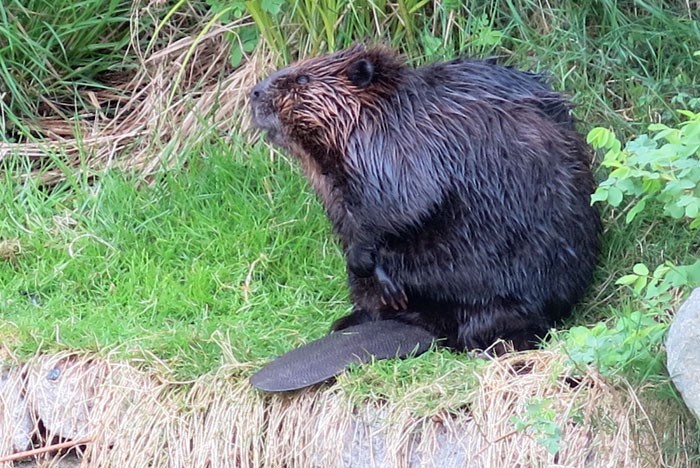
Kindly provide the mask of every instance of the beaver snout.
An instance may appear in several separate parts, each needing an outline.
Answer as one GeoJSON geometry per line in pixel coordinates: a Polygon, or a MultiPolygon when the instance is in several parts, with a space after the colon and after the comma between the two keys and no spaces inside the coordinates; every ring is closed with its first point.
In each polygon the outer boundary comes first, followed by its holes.
{"type": "Polygon", "coordinates": [[[249,96],[251,101],[255,102],[260,100],[264,97],[268,90],[269,86],[269,80],[264,80],[253,87],[250,92],[249,96]]]}
{"type": "Polygon", "coordinates": [[[270,121],[274,113],[271,107],[268,94],[269,92],[269,80],[264,80],[255,85],[249,92],[250,103],[254,125],[262,129],[266,129],[270,127],[270,121]]]}
{"type": "Polygon", "coordinates": [[[269,98],[268,91],[268,86],[266,82],[262,82],[252,88],[249,94],[250,98],[251,122],[253,127],[266,133],[266,139],[270,142],[284,148],[288,146],[281,130],[281,124],[278,116],[269,98]]]}

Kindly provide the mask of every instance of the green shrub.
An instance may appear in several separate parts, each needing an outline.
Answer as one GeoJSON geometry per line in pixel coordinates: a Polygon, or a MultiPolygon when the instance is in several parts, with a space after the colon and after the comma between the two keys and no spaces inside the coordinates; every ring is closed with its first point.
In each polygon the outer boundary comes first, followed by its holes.
{"type": "MultiPolygon", "coordinates": [[[[653,134],[642,134],[631,140],[623,148],[621,143],[609,129],[595,128],[588,133],[588,141],[594,148],[607,150],[601,165],[611,170],[606,180],[600,183],[592,198],[593,202],[604,202],[614,207],[620,207],[624,200],[628,200],[625,222],[629,224],[643,211],[660,207],[659,211],[663,216],[689,224],[689,228],[694,231],[700,227],[700,114],[687,110],[679,110],[686,120],[673,128],[664,124],[653,124],[648,127],[653,134]]],[[[643,263],[636,264],[631,272],[618,279],[617,284],[631,286],[635,294],[639,295],[649,309],[661,309],[672,300],[671,291],[675,289],[700,285],[700,259],[691,265],[677,266],[670,261],[655,267],[653,272],[643,263]]]]}
{"type": "Polygon", "coordinates": [[[591,327],[578,326],[570,328],[565,334],[565,347],[570,359],[575,365],[584,367],[593,363],[603,375],[610,376],[620,374],[625,374],[639,380],[661,372],[663,368],[662,354],[658,352],[666,332],[667,324],[657,321],[652,315],[634,311],[620,316],[610,324],[601,321],[591,327]]]}
{"type": "MultiPolygon", "coordinates": [[[[548,451],[548,452],[553,455],[560,451],[563,435],[562,430],[559,424],[556,420],[558,413],[554,406],[554,402],[547,398],[538,397],[532,398],[527,402],[526,411],[522,416],[515,416],[511,417],[511,421],[515,426],[516,431],[527,434],[534,439],[548,451]]],[[[576,420],[580,419],[579,415],[575,413],[576,420]]]]}
{"type": "Polygon", "coordinates": [[[588,134],[588,140],[595,148],[607,150],[601,165],[612,170],[607,179],[600,184],[592,200],[599,202],[604,201],[617,208],[622,202],[625,196],[633,198],[632,207],[627,211],[626,222],[630,222],[653,201],[661,203],[665,215],[675,219],[685,218],[691,221],[690,228],[700,228],[700,185],[700,114],[682,109],[679,113],[688,119],[676,127],[670,127],[664,124],[651,124],[649,130],[656,133],[651,136],[643,134],[629,141],[623,150],[621,143],[610,130],[603,128],[595,128],[588,134]]]}
{"type": "MultiPolygon", "coordinates": [[[[624,144],[607,128],[595,128],[590,131],[587,140],[594,148],[606,151],[601,165],[610,170],[608,177],[600,183],[592,198],[594,203],[606,204],[614,208],[623,206],[626,211],[625,223],[629,224],[641,213],[646,212],[688,224],[691,232],[700,227],[700,113],[683,110],[678,112],[687,119],[676,126],[653,124],[648,127],[651,133],[638,135],[624,144]]],[[[636,263],[631,271],[616,280],[617,285],[631,288],[638,310],[621,311],[611,324],[601,322],[592,327],[574,327],[565,334],[566,348],[573,362],[580,365],[594,364],[606,375],[624,373],[643,379],[662,373],[663,361],[662,345],[668,323],[668,311],[674,304],[679,292],[700,285],[700,260],[688,265],[676,265],[670,260],[652,268],[643,263],[636,263]]]]}

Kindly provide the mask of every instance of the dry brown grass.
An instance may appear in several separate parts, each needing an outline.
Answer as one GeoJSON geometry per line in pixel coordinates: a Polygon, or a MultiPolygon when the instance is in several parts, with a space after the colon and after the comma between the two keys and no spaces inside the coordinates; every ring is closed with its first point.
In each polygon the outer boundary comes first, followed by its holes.
{"type": "Polygon", "coordinates": [[[140,37],[149,35],[140,30],[141,16],[149,14],[149,6],[135,1],[132,13],[132,50],[137,59],[136,71],[115,73],[103,77],[103,83],[108,89],[83,91],[73,101],[88,103],[77,118],[73,117],[74,109],[64,110],[62,103],[43,98],[44,116],[28,124],[35,136],[34,141],[22,143],[0,143],[0,163],[9,158],[28,160],[36,170],[32,176],[49,183],[65,177],[65,169],[74,174],[84,171],[93,176],[108,168],[126,169],[147,176],[162,167],[173,167],[184,150],[213,135],[214,129],[223,132],[245,125],[246,114],[241,112],[247,91],[262,69],[269,66],[270,54],[260,50],[235,71],[229,63],[230,45],[224,36],[226,32],[241,26],[248,18],[227,25],[211,24],[193,10],[184,8],[159,29],[157,37],[146,45],[140,37]]]}
{"type": "MultiPolygon", "coordinates": [[[[73,353],[37,357],[20,366],[16,362],[4,379],[24,389],[24,398],[19,400],[6,384],[0,392],[0,457],[11,452],[10,443],[15,408],[21,407],[30,416],[35,443],[91,437],[92,441],[81,448],[82,467],[182,466],[285,467],[364,467],[453,466],[494,467],[500,466],[625,467],[691,466],[689,423],[674,405],[656,400],[651,405],[626,384],[612,385],[591,369],[575,377],[562,352],[540,351],[516,355],[487,364],[470,408],[453,408],[418,417],[409,400],[353,405],[340,384],[319,386],[289,395],[262,395],[248,386],[247,377],[254,369],[249,365],[232,362],[192,382],[169,382],[154,372],[139,371],[124,363],[73,353]],[[516,429],[512,417],[524,418],[532,398],[549,400],[562,436],[559,451],[552,455],[537,441],[537,432],[516,429]],[[663,450],[671,445],[682,449],[674,453],[663,450]]],[[[44,466],[54,466],[63,454],[42,455],[44,466]]]]}

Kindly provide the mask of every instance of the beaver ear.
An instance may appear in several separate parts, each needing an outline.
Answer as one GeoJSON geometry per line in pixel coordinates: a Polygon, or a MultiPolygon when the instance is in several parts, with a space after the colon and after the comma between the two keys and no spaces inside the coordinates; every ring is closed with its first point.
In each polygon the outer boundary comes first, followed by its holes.
{"type": "Polygon", "coordinates": [[[369,86],[374,81],[375,75],[375,67],[369,60],[362,58],[364,59],[359,59],[349,65],[347,69],[347,74],[351,83],[356,86],[362,88],[369,86]]]}

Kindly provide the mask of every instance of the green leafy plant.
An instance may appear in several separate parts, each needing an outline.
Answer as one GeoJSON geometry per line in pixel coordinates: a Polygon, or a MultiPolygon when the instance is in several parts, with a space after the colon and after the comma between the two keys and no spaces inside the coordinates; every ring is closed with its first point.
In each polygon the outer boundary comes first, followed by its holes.
{"type": "MultiPolygon", "coordinates": [[[[241,64],[246,53],[251,53],[258,44],[260,37],[260,30],[254,22],[241,25],[235,31],[227,34],[228,38],[231,43],[230,58],[231,63],[235,68],[241,64]]],[[[227,24],[235,21],[241,23],[247,15],[246,2],[242,1],[237,1],[229,2],[221,0],[204,0],[220,23],[227,24]]]]}
{"type": "Polygon", "coordinates": [[[700,114],[687,110],[681,110],[677,112],[688,119],[675,127],[670,127],[664,124],[651,124],[649,128],[653,135],[642,134],[628,142],[624,147],[611,131],[605,128],[594,128],[589,132],[587,140],[594,148],[607,150],[601,165],[611,169],[608,178],[600,184],[593,197],[594,202],[606,202],[615,207],[619,207],[625,196],[634,197],[626,216],[626,223],[631,222],[653,199],[663,204],[664,214],[675,219],[687,218],[691,220],[690,228],[700,227],[700,138],[700,114]]]}
{"type": "MultiPolygon", "coordinates": [[[[625,206],[625,224],[631,223],[642,212],[660,213],[667,218],[687,223],[691,231],[700,227],[700,159],[700,114],[685,110],[678,111],[686,120],[674,127],[662,124],[653,124],[648,127],[651,134],[641,134],[624,144],[607,128],[594,128],[588,133],[587,141],[596,149],[605,150],[602,166],[611,170],[607,179],[601,182],[592,198],[592,203],[605,203],[615,208],[625,206]]],[[[671,307],[679,289],[700,285],[700,260],[688,265],[676,265],[669,260],[653,268],[642,262],[635,263],[631,272],[618,278],[615,284],[630,287],[638,302],[638,310],[623,312],[612,323],[600,322],[592,327],[574,327],[565,334],[565,347],[572,362],[577,365],[595,364],[604,375],[623,373],[641,378],[662,373],[663,355],[661,351],[667,326],[665,311],[671,307]]]]}
{"type": "Polygon", "coordinates": [[[516,431],[527,434],[532,437],[551,454],[557,453],[560,449],[562,438],[562,432],[560,426],[555,420],[558,412],[555,408],[552,400],[545,398],[531,398],[527,404],[525,414],[521,416],[512,416],[511,421],[515,426],[516,431]]]}
{"type": "Polygon", "coordinates": [[[634,293],[642,298],[644,303],[650,309],[661,309],[672,300],[672,289],[700,284],[700,259],[693,264],[677,266],[670,262],[657,266],[652,273],[644,263],[637,263],[633,268],[633,272],[621,277],[615,282],[619,285],[632,285],[634,293]]]}
{"type": "MultiPolygon", "coordinates": [[[[688,221],[690,229],[697,229],[700,225],[700,114],[687,110],[678,110],[687,119],[674,128],[664,124],[653,124],[648,127],[652,135],[642,134],[631,140],[624,147],[611,131],[605,128],[593,128],[586,139],[594,148],[606,150],[602,165],[612,170],[607,179],[600,183],[592,198],[593,202],[605,202],[614,207],[619,207],[626,197],[632,199],[627,206],[625,222],[629,223],[650,204],[660,204],[664,215],[672,219],[688,221]]],[[[666,262],[651,273],[647,265],[639,263],[634,266],[633,272],[618,279],[617,284],[631,286],[649,308],[658,308],[669,302],[671,289],[700,284],[700,262],[685,266],[677,266],[670,262],[666,262]]]]}
{"type": "Polygon", "coordinates": [[[662,369],[662,354],[658,352],[667,328],[665,323],[657,321],[654,316],[636,311],[620,317],[611,325],[601,321],[592,327],[577,326],[569,329],[565,336],[564,345],[570,360],[575,366],[584,367],[593,364],[604,375],[611,376],[623,373],[636,378],[644,378],[653,373],[659,373],[662,369]]]}

